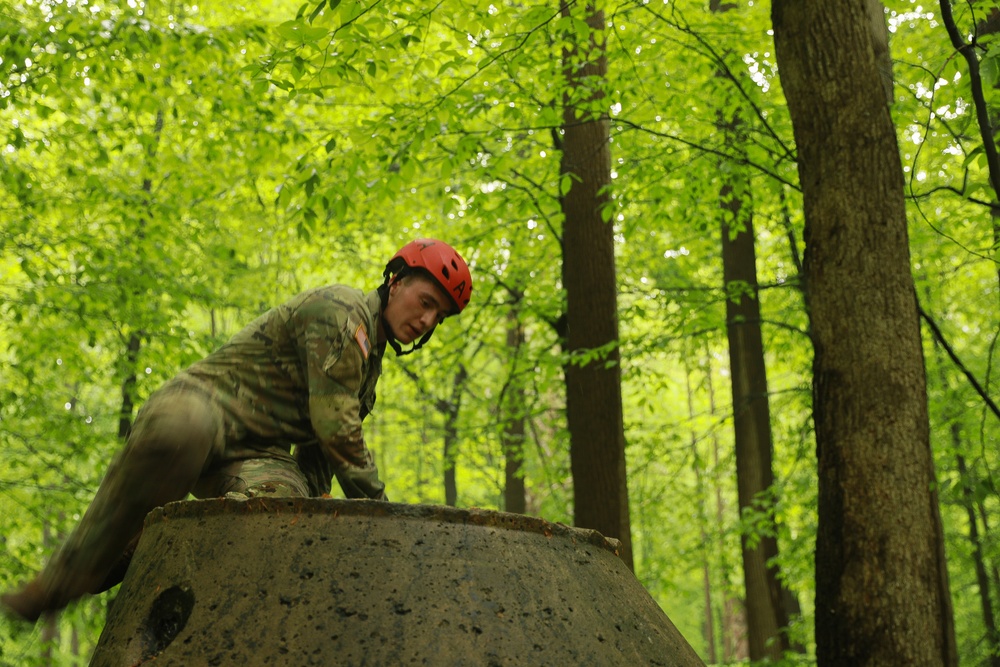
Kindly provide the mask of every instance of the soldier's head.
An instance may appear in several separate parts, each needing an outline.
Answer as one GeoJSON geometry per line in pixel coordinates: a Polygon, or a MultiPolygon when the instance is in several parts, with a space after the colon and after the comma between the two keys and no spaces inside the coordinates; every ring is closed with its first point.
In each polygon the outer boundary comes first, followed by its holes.
{"type": "Polygon", "coordinates": [[[383,302],[382,323],[389,343],[398,354],[406,354],[418,349],[429,340],[435,327],[448,316],[460,313],[469,303],[472,291],[472,278],[468,265],[455,249],[441,241],[433,239],[416,239],[403,247],[388,261],[384,273],[384,283],[380,291],[383,302]],[[411,349],[403,352],[400,345],[416,342],[411,349]]]}

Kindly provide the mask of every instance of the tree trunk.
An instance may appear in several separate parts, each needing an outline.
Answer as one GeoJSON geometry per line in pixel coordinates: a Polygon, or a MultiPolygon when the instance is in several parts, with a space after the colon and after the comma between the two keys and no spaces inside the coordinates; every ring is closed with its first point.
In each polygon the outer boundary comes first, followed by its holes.
{"type": "MultiPolygon", "coordinates": [[[[142,333],[141,329],[130,332],[126,344],[125,360],[121,366],[123,375],[121,390],[122,402],[119,417],[118,438],[124,441],[128,436],[131,428],[135,402],[135,390],[137,383],[136,365],[141,347],[142,333]]],[[[154,169],[156,153],[164,124],[164,116],[162,110],[158,110],[154,127],[154,140],[147,149],[146,167],[150,170],[154,169]]],[[[152,178],[145,176],[142,181],[143,205],[147,217],[151,206],[152,178]]],[[[145,237],[146,216],[139,216],[139,227],[136,231],[135,240],[140,244],[145,237]]],[[[130,295],[137,305],[142,296],[134,289],[130,295]]],[[[137,248],[137,254],[141,255],[141,248],[137,248]]]]}
{"type": "Polygon", "coordinates": [[[451,506],[457,506],[457,488],[456,467],[458,435],[457,425],[460,409],[463,386],[468,377],[467,370],[463,364],[459,364],[454,378],[450,400],[439,402],[438,407],[445,417],[444,430],[444,441],[443,445],[445,504],[451,506]]]}
{"type": "MultiPolygon", "coordinates": [[[[979,518],[983,526],[983,534],[989,537],[992,533],[989,518],[985,504],[981,498],[975,498],[975,504],[979,518]]],[[[989,578],[992,583],[992,589],[996,591],[1000,591],[1000,571],[997,567],[993,559],[986,563],[989,575],[989,578]]],[[[998,633],[998,644],[1000,644],[1000,633],[998,633]]]]}
{"type": "MultiPolygon", "coordinates": [[[[969,538],[973,551],[972,555],[975,566],[976,578],[979,589],[981,606],[986,634],[986,640],[990,657],[989,662],[990,667],[1000,667],[1000,639],[993,610],[989,578],[984,556],[982,540],[979,534],[973,487],[975,480],[970,476],[964,456],[957,454],[957,465],[962,486],[962,504],[966,511],[969,524],[969,538]]],[[[951,428],[953,441],[957,452],[961,440],[959,424],[953,423],[951,428]]]]}
{"type": "MultiPolygon", "coordinates": [[[[704,465],[698,445],[699,439],[698,433],[693,428],[690,436],[690,445],[692,457],[692,468],[695,479],[694,501],[697,507],[697,513],[701,543],[699,554],[702,560],[701,566],[704,609],[702,625],[706,660],[708,664],[718,663],[717,655],[715,621],[715,606],[713,600],[712,567],[716,547],[711,529],[714,524],[714,517],[709,517],[708,489],[704,479],[704,465]]],[[[692,371],[685,358],[685,371],[688,417],[692,424],[696,418],[694,403],[694,389],[692,385],[692,371]]]]}
{"type": "MultiPolygon", "coordinates": [[[[721,539],[717,536],[716,553],[717,563],[722,583],[723,601],[720,613],[720,641],[722,648],[722,662],[745,660],[749,657],[745,608],[741,601],[733,595],[727,584],[730,572],[734,569],[730,562],[728,550],[724,546],[721,539]]],[[[727,524],[727,507],[719,477],[720,463],[720,441],[714,429],[710,438],[712,448],[712,456],[713,468],[716,472],[714,476],[715,502],[715,521],[719,527],[727,524]]],[[[709,414],[715,416],[717,412],[714,389],[712,355],[706,348],[706,385],[709,401],[709,414]]]]}
{"type": "Polygon", "coordinates": [[[121,441],[127,439],[131,428],[135,399],[135,391],[137,380],[136,364],[141,346],[141,338],[137,332],[132,332],[129,336],[126,347],[125,363],[121,366],[125,375],[121,387],[121,406],[119,420],[118,436],[121,441]]]}
{"type": "Polygon", "coordinates": [[[886,666],[956,665],[957,659],[942,530],[929,437],[926,383],[913,278],[910,271],[902,171],[895,132],[876,61],[870,19],[863,4],[846,0],[774,0],[772,8],[776,53],[799,152],[798,166],[804,201],[806,251],[804,269],[807,279],[814,351],[814,412],[818,460],[819,524],[816,551],[816,649],[818,665],[886,666]]]}
{"type": "MultiPolygon", "coordinates": [[[[602,88],[607,71],[603,13],[590,3],[580,7],[591,30],[588,43],[580,43],[562,53],[567,87],[564,97],[563,138],[561,172],[572,183],[561,202],[564,215],[563,246],[563,278],[567,302],[567,350],[572,358],[566,367],[567,397],[567,421],[570,434],[571,464],[574,482],[574,521],[577,526],[592,528],[623,543],[622,558],[631,569],[632,561],[622,408],[613,225],[602,218],[602,209],[610,202],[606,189],[610,184],[609,118],[601,108],[602,88]],[[587,352],[599,349],[604,351],[595,358],[587,352]]],[[[565,17],[575,5],[563,2],[560,9],[565,17]]]]}
{"type": "MultiPolygon", "coordinates": [[[[968,469],[965,458],[962,453],[964,450],[959,410],[950,407],[956,404],[955,398],[949,395],[948,375],[945,369],[945,359],[940,342],[936,338],[934,348],[938,378],[945,395],[945,411],[942,416],[945,422],[950,424],[951,447],[954,452],[961,490],[960,502],[967,515],[968,525],[968,534],[976,576],[989,656],[989,667],[1000,667],[1000,638],[993,609],[990,578],[985,556],[983,541],[979,532],[979,521],[975,489],[979,481],[968,469]]],[[[988,525],[984,521],[984,534],[988,534],[988,525]]]]}
{"type": "MultiPolygon", "coordinates": [[[[509,512],[523,514],[526,510],[526,501],[525,486],[522,470],[525,438],[525,392],[516,363],[511,371],[510,380],[506,388],[506,414],[503,421],[502,442],[505,464],[504,509],[509,512]]],[[[518,307],[514,305],[508,313],[507,345],[510,359],[520,360],[524,339],[524,330],[520,320],[518,307]]]]}
{"type": "MultiPolygon", "coordinates": [[[[738,495],[740,512],[765,513],[772,521],[774,500],[771,496],[773,483],[772,452],[768,390],[761,324],[752,217],[728,185],[722,194],[725,216],[722,226],[723,279],[728,297],[726,301],[727,331],[730,364],[738,495]]],[[[780,581],[780,570],[775,561],[778,554],[777,541],[773,534],[750,535],[741,533],[743,570],[745,579],[749,654],[750,660],[779,659],[791,647],[786,631],[789,621],[789,612],[785,607],[786,594],[780,581]]]]}
{"type": "MultiPolygon", "coordinates": [[[[729,355],[739,512],[765,513],[768,525],[773,522],[773,443],[770,425],[769,398],[761,323],[751,196],[745,173],[740,165],[730,162],[727,169],[720,169],[723,182],[720,192],[723,281],[726,294],[726,325],[729,355]]],[[[791,610],[786,608],[785,601],[792,600],[797,614],[797,598],[783,587],[777,562],[778,546],[772,531],[750,536],[744,530],[741,534],[741,543],[746,605],[749,658],[753,661],[766,659],[779,660],[791,647],[787,632],[791,610]]],[[[726,143],[740,152],[747,141],[742,132],[739,114],[720,111],[717,126],[726,138],[726,143]]],[[[735,4],[711,0],[710,11],[724,13],[736,8],[735,4]]],[[[720,69],[716,76],[724,79],[725,73],[720,69]]]]}

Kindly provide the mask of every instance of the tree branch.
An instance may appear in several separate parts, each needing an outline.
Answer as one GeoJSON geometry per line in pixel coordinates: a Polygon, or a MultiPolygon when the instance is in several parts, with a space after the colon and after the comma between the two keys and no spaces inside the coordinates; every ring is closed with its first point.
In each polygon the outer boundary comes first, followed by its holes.
{"type": "Polygon", "coordinates": [[[951,0],[940,0],[941,17],[953,46],[965,59],[969,68],[971,91],[988,166],[990,182],[996,197],[1000,197],[1000,160],[989,117],[989,112],[985,98],[979,67],[978,57],[975,51],[976,42],[974,37],[972,43],[966,43],[959,32],[952,13],[951,0]]]}
{"type": "Polygon", "coordinates": [[[936,341],[941,345],[953,362],[966,377],[973,388],[994,415],[1000,420],[1000,408],[989,396],[975,377],[962,362],[958,357],[956,353],[947,341],[937,324],[923,308],[918,304],[918,310],[919,314],[928,325],[936,341]]]}
{"type": "Polygon", "coordinates": [[[721,150],[701,145],[671,134],[651,129],[620,117],[612,118],[612,123],[624,125],[632,129],[677,142],[689,148],[708,154],[719,156],[738,164],[751,167],[765,175],[797,191],[802,191],[798,184],[790,182],[773,171],[743,156],[733,155],[721,150]]]}

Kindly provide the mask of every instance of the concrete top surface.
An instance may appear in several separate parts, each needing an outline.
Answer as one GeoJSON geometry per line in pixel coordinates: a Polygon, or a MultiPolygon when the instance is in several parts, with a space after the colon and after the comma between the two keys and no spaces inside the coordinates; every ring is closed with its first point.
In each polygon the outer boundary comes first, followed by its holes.
{"type": "Polygon", "coordinates": [[[146,664],[165,665],[468,665],[635,666],[644,665],[698,666],[704,664],[616,553],[617,543],[599,533],[521,515],[484,510],[352,500],[254,498],[246,501],[225,499],[173,502],[150,513],[130,567],[114,602],[91,665],[97,667],[146,664]]]}

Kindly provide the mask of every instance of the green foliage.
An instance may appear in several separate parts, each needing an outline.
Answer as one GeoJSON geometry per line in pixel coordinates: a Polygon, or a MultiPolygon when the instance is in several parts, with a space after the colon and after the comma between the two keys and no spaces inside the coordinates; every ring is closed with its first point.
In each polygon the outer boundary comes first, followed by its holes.
{"type": "MultiPolygon", "coordinates": [[[[470,372],[461,394],[455,458],[460,505],[500,508],[504,492],[502,434],[511,421],[524,419],[523,467],[529,513],[572,523],[572,486],[563,413],[561,200],[574,182],[559,170],[565,51],[592,38],[607,40],[610,77],[590,92],[589,113],[607,114],[612,130],[613,183],[603,215],[616,234],[623,400],[637,575],[703,657],[710,653],[703,631],[706,616],[715,623],[717,661],[735,660],[722,646],[723,611],[743,595],[739,539],[777,535],[782,572],[805,612],[793,631],[809,647],[816,501],[808,321],[798,273],[804,244],[793,135],[777,77],[767,7],[743,1],[723,15],[691,2],[606,4],[606,35],[594,35],[577,14],[562,18],[557,5],[448,0],[440,4],[324,0],[288,4],[155,6],[61,2],[9,3],[0,14],[0,393],[0,510],[5,515],[0,588],[9,588],[35,571],[82,512],[115,449],[123,388],[134,374],[137,403],[173,373],[216,347],[254,315],[299,290],[328,281],[375,287],[387,256],[414,235],[445,237],[471,262],[476,283],[472,308],[441,327],[425,351],[389,361],[366,433],[395,501],[443,503],[444,408],[460,362],[470,372]],[[752,517],[737,511],[725,321],[725,300],[749,293],[749,285],[722,283],[720,191],[726,186],[754,215],[775,452],[773,508],[752,517]],[[515,321],[526,336],[516,353],[506,337],[515,321]],[[125,353],[134,336],[141,342],[134,360],[125,353]],[[736,129],[720,130],[721,119],[739,119],[736,129]]],[[[962,66],[930,11],[899,1],[889,11],[897,97],[894,108],[911,209],[911,249],[920,300],[974,376],[995,392],[997,275],[990,189],[962,66]]],[[[969,488],[992,527],[997,521],[995,422],[965,378],[928,338],[929,397],[960,643],[971,664],[982,655],[983,622],[976,603],[963,490],[969,488]],[[966,476],[956,469],[959,452],[970,462],[966,476]]],[[[102,599],[83,601],[61,616],[57,665],[83,663],[103,622],[102,599]],[[76,663],[68,637],[81,638],[76,663]]],[[[39,631],[2,625],[0,664],[40,663],[39,631]]],[[[982,71],[995,77],[996,48],[983,39],[982,71]]],[[[1000,555],[994,533],[984,530],[983,547],[990,563],[1000,555]]],[[[956,18],[970,31],[974,17],[956,6],[956,18]]],[[[584,360],[606,358],[607,348],[583,352],[584,360]]]]}

